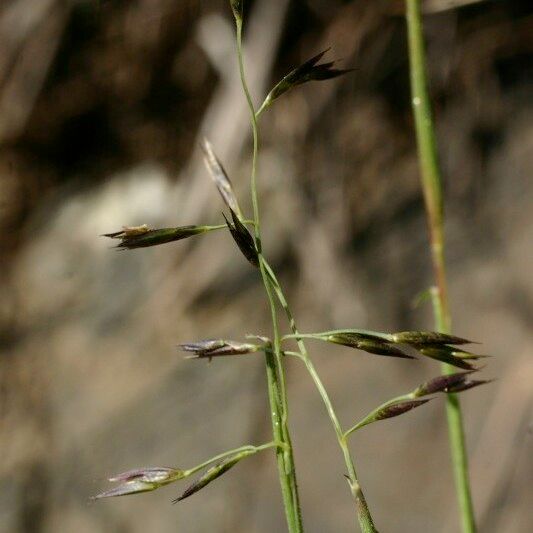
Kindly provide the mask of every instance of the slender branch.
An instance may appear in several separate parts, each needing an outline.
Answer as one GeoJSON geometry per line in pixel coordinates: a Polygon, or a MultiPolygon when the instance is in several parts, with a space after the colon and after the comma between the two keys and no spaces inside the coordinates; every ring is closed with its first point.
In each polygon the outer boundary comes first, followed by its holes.
{"type": "Polygon", "coordinates": [[[282,340],[289,339],[302,338],[306,338],[320,340],[324,340],[324,337],[341,333],[351,333],[363,335],[368,335],[382,339],[389,342],[393,341],[394,339],[393,335],[391,334],[369,330],[356,328],[346,328],[339,330],[331,330],[322,332],[306,334],[302,333],[296,334],[290,334],[282,336],[282,340]]]}
{"type": "Polygon", "coordinates": [[[357,514],[362,533],[377,533],[371,514],[361,487],[358,480],[354,462],[351,456],[347,440],[328,394],[307,351],[303,337],[315,338],[311,335],[300,334],[293,316],[280,284],[273,270],[264,257],[261,257],[261,262],[268,274],[273,288],[280,303],[286,314],[293,335],[287,335],[283,338],[296,338],[300,354],[295,353],[304,363],[322,399],[334,428],[345,462],[348,472],[348,480],[352,495],[356,503],[357,514]]]}
{"type": "Polygon", "coordinates": [[[225,458],[239,453],[248,451],[256,453],[269,448],[280,447],[280,444],[274,442],[270,442],[265,444],[257,446],[251,445],[246,445],[230,450],[226,451],[222,453],[212,457],[205,461],[183,472],[183,477],[188,477],[205,468],[211,464],[225,458]]]}
{"type": "MultiPolygon", "coordinates": [[[[298,533],[303,531],[302,521],[291,440],[288,428],[288,409],[285,384],[284,370],[282,361],[277,313],[275,302],[268,276],[260,259],[259,266],[270,306],[274,336],[273,341],[273,352],[265,351],[271,415],[274,437],[285,445],[285,449],[277,453],[280,481],[289,531],[298,533]]],[[[236,18],[237,36],[237,49],[240,77],[250,112],[253,137],[253,153],[251,179],[251,189],[254,219],[254,233],[257,250],[260,258],[262,253],[260,220],[257,187],[257,165],[259,138],[255,111],[246,80],[242,49],[242,19],[236,18]]]]}
{"type": "MultiPolygon", "coordinates": [[[[447,285],[444,252],[444,225],[442,183],[442,178],[438,158],[437,147],[429,97],[426,70],[426,63],[420,0],[406,0],[406,17],[407,21],[412,99],[412,104],[415,121],[420,169],[429,229],[432,259],[436,285],[433,298],[436,326],[439,331],[450,332],[451,322],[447,292],[447,285]]],[[[457,495],[461,513],[462,530],[466,533],[474,533],[476,529],[468,473],[467,456],[461,410],[458,396],[449,393],[446,404],[450,443],[457,495]]],[[[450,373],[454,370],[450,365],[444,364],[443,371],[450,373]]]]}
{"type": "MultiPolygon", "coordinates": [[[[205,231],[209,232],[210,231],[214,231],[223,229],[227,229],[227,225],[225,222],[224,224],[214,225],[210,225],[204,226],[205,230],[205,231]]],[[[255,221],[251,220],[243,220],[242,222],[245,224],[251,225],[255,225],[255,221]]]]}

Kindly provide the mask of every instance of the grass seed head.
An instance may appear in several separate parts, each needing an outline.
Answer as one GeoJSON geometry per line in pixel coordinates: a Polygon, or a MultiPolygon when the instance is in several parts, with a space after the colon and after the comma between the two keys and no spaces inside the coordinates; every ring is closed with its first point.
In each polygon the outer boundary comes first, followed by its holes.
{"type": "Polygon", "coordinates": [[[339,69],[333,68],[335,61],[319,64],[318,63],[329,49],[326,49],[308,60],[290,72],[279,82],[274,87],[267,96],[265,103],[269,105],[276,99],[289,90],[298,85],[311,81],[321,81],[331,79],[342,75],[352,71],[354,69],[339,69]]]}
{"type": "Polygon", "coordinates": [[[430,401],[430,399],[426,399],[422,400],[410,400],[401,402],[385,407],[381,409],[376,413],[373,421],[377,421],[395,417],[405,413],[430,401]]]}
{"type": "Polygon", "coordinates": [[[451,393],[460,393],[485,384],[491,383],[494,380],[472,380],[466,379],[461,383],[448,387],[444,392],[451,393]]]}
{"type": "Polygon", "coordinates": [[[234,455],[210,468],[196,481],[183,492],[180,496],[173,500],[174,504],[194,494],[213,481],[222,475],[234,466],[241,460],[249,455],[256,453],[253,451],[244,451],[234,455]]]}
{"type": "Polygon", "coordinates": [[[476,368],[465,359],[453,355],[454,349],[451,347],[444,345],[440,346],[436,345],[426,345],[416,346],[415,347],[419,352],[421,354],[425,356],[451,365],[466,370],[473,370],[476,368]]]}
{"type": "Polygon", "coordinates": [[[103,236],[115,239],[120,239],[121,241],[116,247],[120,249],[134,249],[155,246],[184,239],[199,234],[206,232],[206,226],[195,226],[195,225],[170,228],[150,229],[147,225],[135,227],[126,227],[119,231],[101,235],[103,236]]]}
{"type": "Polygon", "coordinates": [[[414,393],[416,397],[424,396],[440,392],[448,392],[450,388],[463,384],[467,381],[470,374],[476,370],[470,370],[472,371],[462,372],[438,376],[424,383],[417,388],[414,393]]]}
{"type": "Polygon", "coordinates": [[[326,338],[327,341],[365,351],[372,354],[411,359],[415,358],[405,353],[400,349],[392,344],[380,338],[369,335],[350,332],[340,332],[332,335],[328,335],[326,338]]]}

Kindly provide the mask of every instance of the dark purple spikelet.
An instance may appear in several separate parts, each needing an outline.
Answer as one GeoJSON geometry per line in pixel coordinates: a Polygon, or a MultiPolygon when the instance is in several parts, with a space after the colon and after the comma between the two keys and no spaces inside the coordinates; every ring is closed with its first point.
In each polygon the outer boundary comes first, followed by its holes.
{"type": "Polygon", "coordinates": [[[416,389],[415,394],[418,397],[433,394],[439,392],[446,392],[449,387],[464,383],[467,377],[476,370],[472,370],[470,371],[438,376],[422,384],[416,389]]]}
{"type": "Polygon", "coordinates": [[[196,235],[203,233],[207,230],[205,226],[185,226],[173,228],[150,229],[147,225],[133,227],[124,227],[123,230],[101,235],[103,236],[115,239],[121,239],[121,242],[116,247],[120,249],[134,249],[155,246],[184,239],[196,235]]]}
{"type": "Polygon", "coordinates": [[[255,242],[253,238],[244,224],[240,220],[236,213],[231,208],[230,210],[232,218],[232,223],[224,216],[229,230],[235,242],[245,257],[253,266],[258,267],[259,265],[259,260],[255,242]]]}
{"type": "Polygon", "coordinates": [[[173,500],[173,504],[191,496],[222,475],[234,466],[241,460],[246,457],[255,453],[255,451],[243,451],[222,461],[210,468],[196,481],[191,485],[178,497],[173,500]]]}
{"type": "Polygon", "coordinates": [[[463,382],[453,385],[447,388],[444,392],[449,393],[460,393],[485,384],[491,383],[494,380],[468,380],[468,379],[463,382]]]}
{"type": "Polygon", "coordinates": [[[353,69],[338,69],[334,68],[334,61],[321,64],[317,64],[329,49],[326,49],[308,60],[290,72],[279,82],[275,85],[266,98],[265,103],[268,105],[283,94],[295,86],[311,81],[321,81],[331,79],[353,71],[353,69]]]}
{"type": "Polygon", "coordinates": [[[373,421],[382,420],[395,417],[405,413],[430,401],[430,399],[425,399],[423,400],[413,400],[405,401],[395,404],[386,407],[378,411],[375,416],[373,421]]]}
{"type": "Polygon", "coordinates": [[[474,369],[470,371],[451,374],[438,376],[421,385],[414,391],[414,396],[419,397],[424,396],[440,392],[445,393],[459,393],[484,384],[490,383],[493,380],[471,380],[470,375],[477,370],[474,369]]]}

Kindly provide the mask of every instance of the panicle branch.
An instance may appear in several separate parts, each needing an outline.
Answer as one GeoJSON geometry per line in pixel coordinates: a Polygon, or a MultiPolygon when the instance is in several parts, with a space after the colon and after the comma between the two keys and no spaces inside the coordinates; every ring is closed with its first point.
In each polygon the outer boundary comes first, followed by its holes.
{"type": "Polygon", "coordinates": [[[355,431],[369,424],[379,421],[398,416],[424,404],[431,400],[432,398],[421,400],[419,398],[434,394],[441,392],[446,394],[463,392],[472,388],[489,383],[493,380],[472,380],[470,375],[477,370],[468,370],[470,371],[451,374],[440,375],[418,386],[417,388],[410,392],[392,399],[382,404],[372,411],[360,421],[344,433],[346,437],[355,431]]]}
{"type": "Polygon", "coordinates": [[[479,355],[456,347],[453,345],[462,345],[474,342],[456,336],[430,331],[405,331],[391,334],[382,332],[354,329],[339,330],[305,334],[298,334],[286,335],[284,339],[296,338],[294,339],[309,338],[342,345],[375,354],[402,358],[413,359],[413,356],[405,352],[406,348],[414,349],[418,354],[447,363],[466,370],[472,370],[476,368],[469,361],[487,357],[487,355],[479,355]]]}

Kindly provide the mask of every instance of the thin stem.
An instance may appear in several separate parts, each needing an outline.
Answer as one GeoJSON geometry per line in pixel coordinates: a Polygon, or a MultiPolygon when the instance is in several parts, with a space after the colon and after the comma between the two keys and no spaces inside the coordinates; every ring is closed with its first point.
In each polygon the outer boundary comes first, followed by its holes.
{"type": "Polygon", "coordinates": [[[354,328],[347,328],[345,329],[335,330],[306,334],[302,333],[296,334],[290,334],[282,336],[282,340],[300,338],[305,338],[328,341],[326,337],[342,333],[350,333],[375,337],[391,342],[394,340],[393,335],[391,334],[369,330],[354,328]]]}
{"type": "MultiPolygon", "coordinates": [[[[437,147],[429,97],[426,70],[426,63],[420,0],[406,0],[406,14],[408,34],[412,104],[415,121],[420,169],[429,229],[432,260],[436,284],[436,296],[433,300],[434,304],[436,326],[439,331],[450,332],[451,320],[448,302],[444,249],[444,223],[442,185],[442,178],[438,158],[437,147]]],[[[449,436],[456,488],[460,508],[463,533],[474,533],[476,528],[468,474],[468,464],[461,410],[458,398],[455,394],[448,394],[446,403],[449,436]]],[[[448,373],[453,372],[453,367],[444,363],[443,370],[448,373]]]]}
{"type": "Polygon", "coordinates": [[[296,357],[302,360],[303,360],[303,356],[302,355],[300,352],[290,351],[284,350],[283,353],[283,355],[287,355],[296,357]]]}
{"type": "Polygon", "coordinates": [[[285,312],[293,334],[284,336],[284,338],[295,338],[300,351],[298,355],[304,363],[322,399],[335,431],[345,462],[348,472],[348,480],[352,495],[356,503],[357,514],[362,533],[377,533],[373,520],[364,495],[358,480],[354,462],[351,456],[347,440],[328,394],[307,351],[303,337],[316,338],[311,334],[300,334],[293,316],[280,284],[273,270],[264,257],[260,257],[268,276],[280,303],[285,312]]]}
{"type": "Polygon", "coordinates": [[[325,340],[317,333],[300,333],[298,334],[288,334],[283,336],[281,340],[284,341],[284,340],[295,339],[306,339],[321,340],[325,340]]]}
{"type": "Polygon", "coordinates": [[[226,451],[222,453],[212,457],[205,461],[189,469],[184,471],[184,478],[194,474],[199,471],[202,470],[211,464],[227,457],[243,452],[249,451],[255,453],[259,452],[266,449],[273,448],[279,448],[281,445],[275,442],[270,442],[265,444],[257,446],[251,445],[246,445],[230,450],[226,451]]]}
{"type": "MultiPolygon", "coordinates": [[[[285,445],[285,449],[278,452],[277,457],[281,488],[289,531],[298,533],[303,531],[302,521],[291,440],[288,425],[288,410],[284,371],[282,361],[277,313],[275,302],[268,276],[260,259],[260,267],[261,275],[269,303],[273,328],[273,353],[265,350],[271,416],[274,438],[285,445]]],[[[251,190],[253,209],[254,231],[255,241],[259,257],[262,257],[261,233],[257,187],[257,165],[259,137],[255,110],[248,87],[245,74],[242,47],[242,19],[236,18],[237,38],[237,52],[241,82],[250,112],[253,137],[253,153],[251,179],[251,190]]]]}
{"type": "MultiPolygon", "coordinates": [[[[226,223],[222,224],[216,225],[209,225],[203,226],[206,232],[219,230],[223,229],[227,229],[227,227],[228,227],[226,223]]],[[[242,220],[241,222],[245,224],[251,225],[255,225],[255,221],[251,220],[242,220]]]]}

